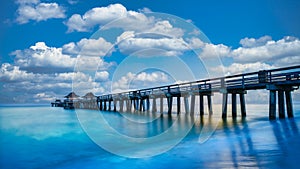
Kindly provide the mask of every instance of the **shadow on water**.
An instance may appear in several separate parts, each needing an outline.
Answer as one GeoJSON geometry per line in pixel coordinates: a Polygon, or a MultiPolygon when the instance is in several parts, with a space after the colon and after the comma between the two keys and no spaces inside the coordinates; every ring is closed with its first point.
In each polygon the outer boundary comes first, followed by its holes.
{"type": "Polygon", "coordinates": [[[230,138],[234,136],[237,138],[235,139],[227,139],[227,144],[229,152],[228,157],[228,161],[223,161],[225,162],[224,166],[228,165],[229,163],[230,167],[230,168],[251,167],[256,166],[260,166],[259,162],[260,162],[255,155],[257,153],[254,148],[251,131],[249,129],[247,119],[243,118],[239,120],[235,119],[227,120],[229,119],[223,119],[222,123],[222,127],[225,134],[227,138],[230,138]]]}
{"type": "Polygon", "coordinates": [[[275,121],[269,121],[272,126],[273,133],[275,137],[276,142],[275,143],[278,150],[278,157],[277,166],[283,168],[299,168],[299,161],[300,151],[299,153],[300,148],[299,141],[300,143],[300,138],[299,129],[297,125],[296,120],[292,118],[288,118],[286,119],[282,119],[275,121]]]}
{"type": "Polygon", "coordinates": [[[267,122],[267,121],[260,122],[252,121],[247,121],[247,119],[225,119],[222,121],[221,130],[223,131],[225,139],[225,147],[221,150],[224,155],[220,161],[214,165],[221,167],[238,168],[259,167],[286,168],[284,167],[293,168],[298,168],[298,158],[300,154],[298,151],[300,147],[299,144],[299,130],[295,119],[285,119],[274,121],[267,122]]]}

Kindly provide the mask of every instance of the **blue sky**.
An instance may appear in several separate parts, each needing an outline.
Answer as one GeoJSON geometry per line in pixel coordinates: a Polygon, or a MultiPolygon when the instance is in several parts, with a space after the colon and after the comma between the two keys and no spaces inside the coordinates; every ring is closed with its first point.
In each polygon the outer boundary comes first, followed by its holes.
{"type": "Polygon", "coordinates": [[[69,0],[6,0],[0,2],[0,37],[1,89],[0,103],[47,103],[57,97],[61,97],[73,89],[83,94],[91,89],[96,95],[112,91],[122,91],[128,88],[144,87],[203,78],[210,76],[225,74],[232,74],[292,65],[300,64],[300,1],[294,0],[244,0],[212,1],[192,0],[188,1],[178,0],[164,0],[160,1],[146,0],[135,1],[131,0],[101,0],[97,1],[69,0]],[[158,13],[165,13],[175,16],[170,19],[167,15],[158,13]],[[194,30],[203,31],[198,34],[192,34],[194,30]],[[76,84],[72,80],[73,76],[77,79],[76,84]],[[183,67],[187,69],[178,70],[178,66],[183,67]],[[213,74],[221,69],[220,74],[213,74]],[[172,65],[167,66],[168,63],[177,63],[172,65]],[[77,66],[74,73],[74,67],[77,62],[77,66]],[[81,58],[76,60],[79,54],[81,58]],[[107,29],[103,30],[106,25],[107,29]]]}

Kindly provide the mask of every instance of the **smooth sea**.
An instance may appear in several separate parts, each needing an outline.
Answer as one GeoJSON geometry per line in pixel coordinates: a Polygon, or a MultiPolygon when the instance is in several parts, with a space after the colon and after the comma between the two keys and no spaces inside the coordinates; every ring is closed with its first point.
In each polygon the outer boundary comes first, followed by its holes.
{"type": "MultiPolygon", "coordinates": [[[[151,156],[153,145],[146,145],[142,147],[144,153],[151,154],[147,157],[135,158],[115,154],[100,146],[97,143],[81,124],[91,124],[92,130],[102,132],[97,139],[104,140],[106,145],[110,147],[122,147],[122,140],[113,139],[114,137],[105,136],[104,123],[93,122],[100,113],[111,128],[125,136],[136,138],[151,138],[162,134],[176,123],[177,115],[173,113],[171,117],[166,114],[140,113],[142,114],[127,113],[109,112],[101,112],[94,110],[80,110],[81,117],[79,121],[77,111],[45,106],[0,106],[0,169],[72,169],[76,168],[85,169],[155,169],[179,169],[216,168],[300,168],[300,105],[294,105],[294,112],[295,118],[278,119],[273,121],[268,121],[268,105],[247,105],[247,116],[244,120],[239,116],[234,120],[230,117],[226,120],[219,119],[216,114],[210,121],[207,114],[202,120],[198,115],[193,119],[192,123],[183,116],[175,131],[175,135],[185,126],[192,126],[191,130],[173,147],[156,155],[151,156]],[[210,125],[217,127],[210,130],[203,130],[210,125]],[[206,135],[206,139],[199,141],[202,135],[206,135]],[[136,121],[141,122],[137,127],[136,121]],[[82,116],[87,117],[82,120],[82,116]]],[[[135,146],[129,146],[121,153],[128,154],[134,154],[138,151],[135,146]]],[[[172,142],[169,138],[153,144],[160,145],[172,142]]]]}

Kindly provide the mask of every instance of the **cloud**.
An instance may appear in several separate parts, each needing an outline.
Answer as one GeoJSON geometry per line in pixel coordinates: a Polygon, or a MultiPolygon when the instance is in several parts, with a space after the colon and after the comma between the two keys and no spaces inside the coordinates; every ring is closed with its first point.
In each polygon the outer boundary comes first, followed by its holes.
{"type": "Polygon", "coordinates": [[[277,67],[264,63],[258,62],[254,63],[243,64],[239,63],[234,63],[228,66],[224,66],[218,67],[213,68],[213,71],[217,71],[224,70],[222,71],[226,74],[224,75],[232,75],[245,73],[254,72],[261,70],[264,70],[273,69],[277,67]]]}
{"type": "Polygon", "coordinates": [[[76,61],[76,58],[72,58],[71,56],[63,54],[62,52],[62,48],[49,47],[44,43],[46,42],[37,42],[36,44],[32,46],[28,49],[22,50],[16,50],[10,54],[15,56],[15,64],[19,66],[24,68],[29,67],[49,67],[68,68],[73,67],[76,61]]]}
{"type": "Polygon", "coordinates": [[[95,77],[95,81],[99,82],[100,80],[100,82],[103,81],[107,81],[109,77],[109,73],[106,71],[99,71],[101,72],[96,72],[95,77]]]}
{"type": "MultiPolygon", "coordinates": [[[[151,55],[168,56],[177,56],[181,54],[185,51],[189,49],[186,44],[184,40],[181,38],[171,38],[163,37],[159,38],[137,37],[132,33],[134,32],[124,32],[118,39],[119,43],[118,44],[119,51],[125,54],[131,54],[139,51],[148,50],[152,50],[151,55]]],[[[148,55],[150,54],[149,52],[148,55]]]]}
{"type": "Polygon", "coordinates": [[[5,63],[1,65],[0,78],[2,82],[19,82],[25,80],[30,80],[35,78],[33,77],[35,77],[33,73],[28,73],[25,71],[20,70],[18,66],[14,66],[8,63],[5,63]]]}
{"type": "Polygon", "coordinates": [[[95,39],[88,39],[84,38],[80,40],[80,41],[76,43],[72,42],[64,45],[62,48],[62,52],[66,54],[78,55],[76,54],[78,54],[86,56],[95,56],[100,57],[105,56],[109,56],[114,49],[113,48],[113,44],[100,37],[101,38],[95,39]]]}
{"type": "Polygon", "coordinates": [[[225,45],[221,44],[217,44],[217,45],[210,43],[206,43],[201,40],[198,38],[190,38],[192,39],[187,39],[187,43],[188,43],[190,48],[195,50],[196,49],[201,49],[201,52],[199,52],[199,57],[200,59],[207,58],[216,58],[229,57],[231,53],[231,48],[225,45]]]}
{"type": "Polygon", "coordinates": [[[168,75],[162,72],[140,72],[139,74],[135,74],[131,72],[129,72],[124,76],[113,82],[112,87],[113,92],[120,92],[127,91],[130,89],[137,89],[144,88],[153,87],[164,84],[170,84],[172,80],[171,79],[168,75]]]}
{"type": "Polygon", "coordinates": [[[42,3],[38,1],[40,0],[18,0],[17,2],[19,6],[17,10],[17,19],[16,19],[19,24],[23,24],[27,23],[31,20],[38,21],[44,21],[53,18],[64,18],[66,17],[64,8],[60,6],[56,3],[42,3]]]}
{"type": "Polygon", "coordinates": [[[0,102],[4,103],[8,102],[27,103],[32,103],[37,102],[42,103],[49,102],[50,98],[62,97],[71,91],[76,89],[79,95],[83,95],[88,92],[93,92],[99,94],[103,93],[109,89],[107,83],[109,80],[109,74],[107,70],[116,63],[105,62],[99,55],[104,55],[108,49],[110,52],[112,44],[100,38],[98,39],[85,39],[85,38],[77,42],[72,42],[67,44],[62,47],[50,47],[44,42],[38,42],[26,49],[22,50],[17,50],[11,53],[11,55],[15,56],[14,63],[3,63],[0,68],[0,79],[2,83],[1,85],[0,92],[5,93],[5,97],[0,97],[0,102]],[[73,72],[76,64],[76,69],[85,70],[81,72],[73,72]],[[100,71],[95,74],[93,74],[95,70],[100,71]]]}
{"type": "Polygon", "coordinates": [[[296,60],[299,58],[300,54],[300,42],[298,38],[293,37],[289,36],[285,37],[284,38],[277,41],[272,40],[270,37],[266,36],[255,40],[257,39],[250,39],[246,38],[241,40],[241,43],[243,46],[236,49],[231,52],[233,58],[235,62],[242,63],[253,63],[258,61],[263,62],[269,62],[277,65],[286,64],[288,63],[289,58],[293,58],[294,61],[297,61],[293,64],[299,64],[300,60],[296,60]]]}
{"type": "Polygon", "coordinates": [[[265,45],[266,43],[267,45],[267,42],[272,40],[272,37],[268,36],[263,36],[257,39],[253,38],[245,38],[240,40],[240,45],[241,43],[242,47],[247,48],[251,48],[265,45]]]}
{"type": "Polygon", "coordinates": [[[160,34],[171,37],[180,37],[185,33],[182,29],[174,27],[169,21],[160,19],[161,18],[156,18],[152,16],[147,16],[143,13],[146,9],[139,12],[133,11],[128,11],[123,5],[119,4],[112,4],[106,7],[97,7],[92,9],[88,11],[83,15],[75,14],[70,17],[65,23],[68,27],[68,32],[77,31],[82,32],[86,32],[91,30],[96,26],[102,27],[103,29],[116,28],[120,28],[126,31],[142,32],[160,34]]]}
{"type": "Polygon", "coordinates": [[[51,47],[47,46],[45,42],[38,42],[32,46],[27,49],[21,50],[17,50],[11,53],[14,57],[15,55],[14,64],[25,70],[33,72],[48,73],[68,71],[73,71],[75,64],[82,69],[87,68],[91,69],[98,66],[100,70],[106,69],[115,64],[105,62],[101,57],[106,55],[109,56],[113,49],[112,47],[113,45],[102,38],[96,39],[90,39],[82,38],[79,42],[75,43],[73,42],[63,45],[63,47],[51,47]]]}
{"type": "Polygon", "coordinates": [[[71,16],[65,24],[68,26],[68,31],[73,31],[75,30],[81,32],[89,31],[90,29],[96,25],[103,25],[121,17],[125,16],[127,12],[127,10],[123,5],[119,4],[112,4],[106,7],[97,7],[92,9],[88,11],[83,15],[75,14],[71,16]]]}
{"type": "MultiPolygon", "coordinates": [[[[80,72],[53,73],[51,74],[33,73],[22,70],[17,66],[12,65],[7,63],[1,64],[0,73],[0,78],[1,82],[5,82],[0,90],[1,93],[6,93],[7,97],[5,98],[1,98],[1,102],[11,102],[26,103],[43,102],[49,103],[50,99],[56,98],[57,97],[61,98],[73,89],[75,89],[79,95],[83,95],[86,93],[91,91],[99,94],[105,92],[107,89],[99,83],[94,81],[91,75],[80,72]]],[[[105,80],[105,74],[102,75],[103,80],[105,80]]]]}

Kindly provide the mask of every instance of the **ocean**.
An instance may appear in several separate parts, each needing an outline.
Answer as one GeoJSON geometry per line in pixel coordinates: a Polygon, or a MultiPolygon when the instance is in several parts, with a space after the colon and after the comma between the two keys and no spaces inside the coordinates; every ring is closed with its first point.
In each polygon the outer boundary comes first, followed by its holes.
{"type": "Polygon", "coordinates": [[[295,118],[278,119],[273,121],[268,121],[268,105],[247,105],[247,116],[244,120],[239,116],[234,120],[230,117],[226,120],[219,119],[216,113],[211,119],[207,114],[202,120],[198,115],[192,119],[188,116],[172,114],[172,116],[149,113],[140,113],[139,115],[132,113],[104,112],[92,110],[66,110],[59,108],[44,106],[0,106],[0,169],[36,169],[40,168],[47,169],[72,169],[76,168],[85,169],[106,168],[113,169],[140,169],[171,168],[175,169],[214,168],[299,168],[300,148],[300,105],[294,105],[294,112],[295,118]],[[133,139],[137,144],[133,145],[126,143],[126,139],[133,139]],[[113,137],[114,132],[120,133],[120,137],[113,137]],[[151,142],[142,142],[148,138],[155,140],[151,142]],[[172,134],[167,135],[167,131],[172,127],[172,134]],[[105,121],[98,118],[102,117],[105,121]],[[106,128],[107,124],[111,127],[106,128]],[[162,135],[166,136],[160,139],[162,135]]]}

